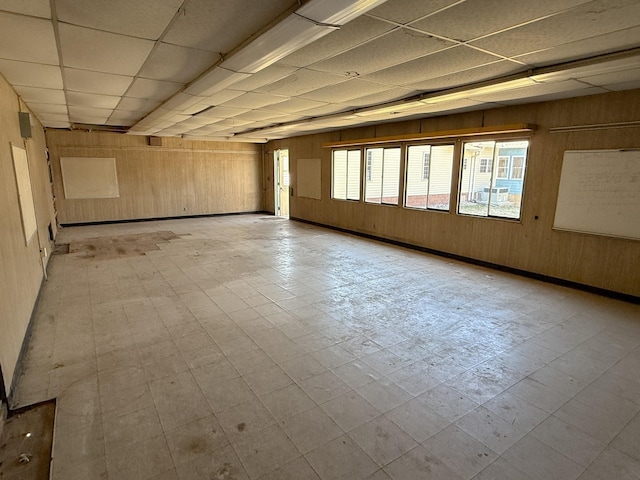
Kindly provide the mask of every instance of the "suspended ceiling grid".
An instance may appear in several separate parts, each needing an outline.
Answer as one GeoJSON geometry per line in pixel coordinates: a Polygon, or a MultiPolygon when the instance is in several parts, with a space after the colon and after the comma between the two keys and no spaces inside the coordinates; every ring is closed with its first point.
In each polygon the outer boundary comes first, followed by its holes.
{"type": "Polygon", "coordinates": [[[111,128],[143,135],[181,135],[202,138],[260,141],[352,125],[568,97],[640,87],[640,37],[640,1],[539,0],[535,2],[515,2],[511,0],[389,0],[312,43],[209,96],[186,95],[185,88],[256,35],[301,6],[289,0],[46,0],[0,0],[0,71],[47,128],[111,128]]]}

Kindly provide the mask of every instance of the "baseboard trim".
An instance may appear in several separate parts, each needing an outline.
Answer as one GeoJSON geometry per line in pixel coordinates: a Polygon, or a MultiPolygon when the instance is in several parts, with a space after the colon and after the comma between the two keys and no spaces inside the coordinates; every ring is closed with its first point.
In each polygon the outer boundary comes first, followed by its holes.
{"type": "Polygon", "coordinates": [[[87,226],[109,224],[117,224],[134,223],[154,221],[173,220],[196,218],[218,217],[229,216],[259,214],[269,214],[269,212],[260,210],[262,211],[231,212],[229,213],[220,213],[202,214],[190,215],[146,218],[109,220],[72,223],[61,223],[60,227],[87,226]]]}

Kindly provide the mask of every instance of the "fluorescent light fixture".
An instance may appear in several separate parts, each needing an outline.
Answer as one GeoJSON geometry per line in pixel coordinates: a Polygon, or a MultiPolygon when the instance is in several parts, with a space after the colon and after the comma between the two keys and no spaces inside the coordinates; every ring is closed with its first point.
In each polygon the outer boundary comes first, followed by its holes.
{"type": "Polygon", "coordinates": [[[187,87],[184,92],[191,95],[206,97],[218,92],[239,81],[249,77],[250,73],[241,73],[217,66],[200,77],[187,87]]]}
{"type": "Polygon", "coordinates": [[[475,96],[506,91],[536,84],[537,82],[527,77],[476,87],[464,88],[450,93],[436,94],[423,98],[422,103],[431,104],[443,103],[467,98],[471,98],[475,96]]]}
{"type": "Polygon", "coordinates": [[[314,0],[304,5],[294,13],[319,23],[320,24],[343,25],[374,8],[384,3],[387,0],[353,0],[349,1],[341,0],[314,0]]]}
{"type": "Polygon", "coordinates": [[[243,48],[223,61],[220,66],[234,72],[255,73],[263,69],[308,44],[329,33],[333,30],[325,26],[319,26],[308,20],[293,14],[259,36],[243,48]]]}

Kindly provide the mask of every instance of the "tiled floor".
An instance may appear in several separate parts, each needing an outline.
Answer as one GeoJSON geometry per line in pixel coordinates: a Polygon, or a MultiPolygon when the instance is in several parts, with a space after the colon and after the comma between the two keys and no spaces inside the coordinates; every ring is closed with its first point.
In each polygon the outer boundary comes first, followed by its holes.
{"type": "Polygon", "coordinates": [[[53,464],[53,479],[170,480],[204,479],[325,480],[476,479],[619,480],[640,478],[640,307],[273,217],[250,215],[62,229],[57,242],[144,232],[171,231],[181,236],[140,257],[84,258],[79,253],[53,256],[26,359],[26,369],[17,386],[15,401],[21,405],[52,397],[59,398],[53,464]]]}

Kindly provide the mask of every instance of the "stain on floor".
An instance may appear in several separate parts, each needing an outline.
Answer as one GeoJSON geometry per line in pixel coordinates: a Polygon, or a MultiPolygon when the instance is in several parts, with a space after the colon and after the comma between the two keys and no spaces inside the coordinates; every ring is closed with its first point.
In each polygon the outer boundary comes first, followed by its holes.
{"type": "Polygon", "coordinates": [[[93,259],[110,259],[122,257],[141,256],[150,251],[159,250],[159,244],[168,243],[169,241],[181,238],[173,232],[169,231],[158,231],[156,232],[142,233],[117,236],[111,236],[92,238],[85,240],[68,243],[68,253],[80,258],[93,259]]]}

